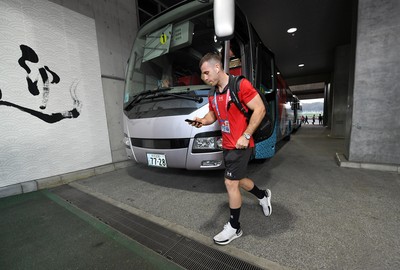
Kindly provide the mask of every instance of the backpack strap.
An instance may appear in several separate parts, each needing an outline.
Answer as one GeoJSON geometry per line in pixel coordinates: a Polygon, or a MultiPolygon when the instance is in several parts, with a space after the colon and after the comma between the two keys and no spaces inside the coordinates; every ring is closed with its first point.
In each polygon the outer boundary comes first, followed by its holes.
{"type": "Polygon", "coordinates": [[[209,91],[208,93],[208,97],[210,97],[214,96],[214,94],[216,90],[215,91],[215,86],[212,86],[209,91]]]}
{"type": "Polygon", "coordinates": [[[238,97],[238,93],[240,89],[240,81],[244,78],[246,78],[242,75],[236,76],[229,75],[229,86],[231,98],[232,101],[243,114],[244,114],[248,121],[249,121],[250,117],[250,115],[245,109],[241,103],[238,97]]]}

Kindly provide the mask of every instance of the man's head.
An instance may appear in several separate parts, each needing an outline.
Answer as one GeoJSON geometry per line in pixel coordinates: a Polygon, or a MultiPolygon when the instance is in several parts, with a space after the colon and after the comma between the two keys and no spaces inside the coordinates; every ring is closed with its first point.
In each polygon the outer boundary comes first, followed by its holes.
{"type": "Polygon", "coordinates": [[[216,86],[220,80],[220,76],[224,74],[225,74],[223,68],[221,58],[219,54],[213,53],[206,53],[208,54],[204,55],[200,61],[199,65],[201,72],[201,77],[203,81],[209,85],[214,86],[216,86]]]}

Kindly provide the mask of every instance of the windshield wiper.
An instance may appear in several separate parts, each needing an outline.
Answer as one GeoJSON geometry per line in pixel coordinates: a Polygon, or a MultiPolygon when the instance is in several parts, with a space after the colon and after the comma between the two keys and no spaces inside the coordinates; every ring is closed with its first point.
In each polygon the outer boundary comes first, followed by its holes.
{"type": "Polygon", "coordinates": [[[157,94],[158,93],[164,92],[173,89],[169,87],[162,87],[164,88],[159,88],[155,90],[146,90],[134,96],[133,97],[132,101],[126,106],[125,106],[124,110],[129,111],[133,108],[133,106],[146,96],[153,95],[157,94]]]}
{"type": "Polygon", "coordinates": [[[196,102],[201,103],[203,102],[203,98],[200,96],[188,96],[188,92],[169,93],[165,93],[163,92],[173,89],[171,88],[159,88],[161,89],[153,90],[148,90],[140,93],[134,96],[133,100],[124,108],[124,110],[129,111],[133,108],[133,106],[139,102],[143,99],[148,99],[162,97],[173,97],[182,99],[191,100],[196,102]]]}
{"type": "Polygon", "coordinates": [[[155,96],[160,97],[165,97],[170,96],[182,99],[192,100],[196,102],[201,103],[203,102],[203,98],[202,97],[194,96],[187,96],[182,94],[187,94],[186,92],[182,92],[180,93],[174,93],[176,94],[168,93],[162,93],[155,96]]]}

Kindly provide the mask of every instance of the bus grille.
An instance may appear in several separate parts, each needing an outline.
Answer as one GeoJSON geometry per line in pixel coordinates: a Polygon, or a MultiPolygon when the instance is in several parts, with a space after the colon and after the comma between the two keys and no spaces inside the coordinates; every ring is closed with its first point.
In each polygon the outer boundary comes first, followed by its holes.
{"type": "Polygon", "coordinates": [[[177,139],[149,139],[131,138],[131,140],[132,146],[144,148],[157,149],[171,149],[188,148],[190,140],[189,138],[177,139]]]}

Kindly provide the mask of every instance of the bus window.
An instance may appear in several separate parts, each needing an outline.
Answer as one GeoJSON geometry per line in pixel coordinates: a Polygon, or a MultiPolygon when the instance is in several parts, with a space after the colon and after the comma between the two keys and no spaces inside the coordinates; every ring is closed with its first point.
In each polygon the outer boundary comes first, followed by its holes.
{"type": "Polygon", "coordinates": [[[171,88],[172,93],[186,91],[189,87],[190,90],[203,89],[206,87],[200,76],[199,62],[202,56],[209,52],[220,52],[220,44],[214,41],[214,37],[215,31],[212,23],[213,19],[213,13],[209,11],[192,17],[188,20],[184,21],[172,22],[165,27],[161,27],[150,34],[140,36],[140,32],[135,42],[130,59],[126,84],[124,102],[126,106],[132,100],[134,96],[144,91],[160,89],[161,88],[171,88]],[[152,43],[152,33],[160,33],[154,43],[159,43],[165,29],[171,29],[173,34],[171,39],[176,40],[184,39],[184,42],[178,43],[171,41],[168,48],[161,53],[157,51],[159,48],[152,43]],[[179,39],[173,37],[179,34],[179,39]]]}
{"type": "Polygon", "coordinates": [[[274,123],[275,119],[274,120],[275,115],[274,110],[275,112],[275,104],[276,106],[275,97],[275,92],[273,88],[273,72],[272,68],[273,64],[273,58],[261,45],[257,47],[257,73],[256,86],[260,91],[260,92],[264,94],[269,105],[267,109],[273,123],[274,123]]]}
{"type": "Polygon", "coordinates": [[[272,60],[272,56],[265,51],[261,46],[259,46],[257,52],[258,67],[257,74],[257,78],[256,87],[259,87],[260,91],[263,93],[267,96],[268,94],[273,92],[273,81],[272,60]]]}
{"type": "Polygon", "coordinates": [[[236,76],[242,75],[242,69],[240,47],[239,43],[236,39],[232,39],[230,43],[230,48],[229,57],[230,55],[229,64],[229,73],[236,76]]]}

